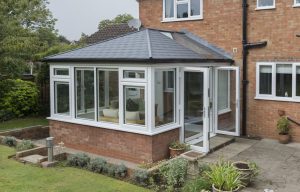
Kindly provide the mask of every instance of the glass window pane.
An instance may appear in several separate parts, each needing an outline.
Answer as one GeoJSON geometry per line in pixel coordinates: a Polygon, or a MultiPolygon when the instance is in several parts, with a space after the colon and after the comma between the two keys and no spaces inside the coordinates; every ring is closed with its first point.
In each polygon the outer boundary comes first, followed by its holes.
{"type": "Polygon", "coordinates": [[[276,96],[285,97],[292,97],[292,65],[283,64],[279,64],[277,65],[276,66],[276,96]]]}
{"type": "Polygon", "coordinates": [[[228,104],[229,98],[228,99],[229,89],[229,72],[225,70],[219,70],[218,73],[218,107],[218,111],[224,110],[229,108],[229,102],[228,104]]]}
{"type": "MultiPolygon", "coordinates": [[[[237,125],[236,124],[236,119],[237,115],[236,106],[236,90],[237,92],[236,81],[237,77],[236,76],[236,71],[234,70],[227,71],[227,75],[228,81],[230,81],[228,89],[229,89],[229,104],[228,108],[231,109],[227,111],[223,111],[223,113],[219,113],[217,119],[217,124],[218,128],[217,129],[221,131],[232,132],[232,133],[236,132],[237,125]]],[[[216,93],[219,94],[220,94],[220,92],[216,93]]]]}
{"type": "Polygon", "coordinates": [[[128,70],[124,71],[124,78],[133,78],[133,79],[135,78],[140,79],[144,79],[145,77],[145,72],[143,71],[126,71],[128,70]]]}
{"type": "Polygon", "coordinates": [[[202,72],[184,72],[184,136],[185,142],[189,142],[194,140],[198,140],[200,141],[196,145],[200,147],[203,147],[202,137],[203,137],[203,104],[204,99],[203,95],[204,91],[204,73],[202,72]]]}
{"type": "Polygon", "coordinates": [[[76,69],[76,100],[77,104],[76,113],[76,117],[86,119],[94,120],[95,118],[95,108],[94,103],[95,105],[94,90],[94,71],[90,70],[86,70],[76,69]]]}
{"type": "Polygon", "coordinates": [[[145,125],[145,89],[144,87],[136,86],[125,86],[124,89],[124,101],[125,117],[124,119],[126,124],[145,125]]]}
{"type": "Polygon", "coordinates": [[[274,6],[274,0],[258,0],[258,7],[265,7],[274,6]]]}
{"type": "Polygon", "coordinates": [[[56,69],[58,68],[54,69],[54,75],[58,75],[67,76],[69,75],[69,69],[56,69]]]}
{"type": "Polygon", "coordinates": [[[300,4],[300,0],[296,0],[296,4],[300,4]]]}
{"type": "Polygon", "coordinates": [[[187,18],[188,16],[188,4],[186,3],[182,4],[177,4],[177,18],[187,18]]]}
{"type": "Polygon", "coordinates": [[[300,66],[297,66],[296,69],[296,96],[300,96],[300,66]]]}
{"type": "Polygon", "coordinates": [[[200,0],[191,0],[191,14],[190,12],[191,16],[195,16],[200,15],[200,0]]]}
{"type": "Polygon", "coordinates": [[[174,17],[174,0],[165,0],[165,18],[170,18],[174,17]]]}
{"type": "Polygon", "coordinates": [[[260,66],[259,73],[259,94],[266,94],[271,95],[272,93],[272,66],[260,66]]]}
{"type": "Polygon", "coordinates": [[[55,114],[68,115],[70,114],[69,91],[69,83],[57,82],[55,82],[55,114]]]}
{"type": "Polygon", "coordinates": [[[102,121],[114,123],[119,123],[119,80],[118,71],[100,70],[98,72],[98,92],[99,90],[98,99],[99,121],[102,121]]]}
{"type": "Polygon", "coordinates": [[[175,81],[175,70],[170,71],[156,70],[155,73],[155,126],[159,126],[170,123],[175,122],[175,91],[174,87],[175,81]]]}

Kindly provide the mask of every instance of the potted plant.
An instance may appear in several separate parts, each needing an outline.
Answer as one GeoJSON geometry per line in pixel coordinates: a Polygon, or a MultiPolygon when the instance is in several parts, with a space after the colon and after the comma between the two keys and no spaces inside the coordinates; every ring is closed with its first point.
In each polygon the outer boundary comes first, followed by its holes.
{"type": "Polygon", "coordinates": [[[172,141],[174,142],[170,143],[169,148],[170,154],[170,158],[173,158],[180,155],[180,154],[184,153],[187,148],[187,145],[183,143],[181,143],[178,141],[172,141]]]}
{"type": "Polygon", "coordinates": [[[256,163],[254,162],[250,162],[236,161],[238,162],[234,162],[233,165],[239,172],[241,177],[241,180],[244,186],[248,186],[253,179],[258,175],[259,171],[259,169],[256,163]]]}
{"type": "Polygon", "coordinates": [[[277,123],[277,128],[279,135],[279,141],[280,143],[285,144],[289,143],[290,139],[289,130],[290,132],[290,123],[287,117],[285,116],[284,116],[280,118],[277,123]]]}
{"type": "Polygon", "coordinates": [[[212,186],[213,192],[235,192],[240,190],[243,186],[241,179],[241,176],[238,170],[234,167],[232,163],[228,162],[220,161],[215,164],[210,165],[210,170],[205,172],[205,174],[209,179],[212,184],[212,186]]]}

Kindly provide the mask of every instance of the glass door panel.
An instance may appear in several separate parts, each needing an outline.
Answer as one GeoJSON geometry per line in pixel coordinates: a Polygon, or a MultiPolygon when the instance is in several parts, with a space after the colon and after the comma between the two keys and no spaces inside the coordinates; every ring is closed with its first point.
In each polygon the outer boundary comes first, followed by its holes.
{"type": "Polygon", "coordinates": [[[208,89],[209,85],[208,76],[209,69],[198,69],[192,70],[187,68],[184,73],[184,95],[183,99],[184,107],[183,119],[184,127],[184,141],[192,146],[192,149],[198,150],[204,152],[208,152],[208,107],[208,100],[209,102],[208,93],[208,89]]]}
{"type": "Polygon", "coordinates": [[[224,134],[228,135],[239,136],[240,132],[240,107],[239,109],[240,104],[239,100],[240,96],[239,90],[239,68],[235,67],[221,67],[216,69],[216,84],[215,89],[216,87],[215,94],[216,92],[215,100],[216,104],[215,106],[216,116],[215,121],[216,128],[216,133],[224,134]]]}

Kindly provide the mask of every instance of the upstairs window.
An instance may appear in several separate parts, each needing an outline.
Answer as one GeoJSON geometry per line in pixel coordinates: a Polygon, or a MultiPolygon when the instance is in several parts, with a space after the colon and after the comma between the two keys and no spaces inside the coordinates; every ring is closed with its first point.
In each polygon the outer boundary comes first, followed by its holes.
{"type": "Polygon", "coordinates": [[[203,0],[163,0],[164,8],[164,21],[176,21],[185,20],[202,19],[203,17],[202,13],[203,11],[203,0]]]}
{"type": "Polygon", "coordinates": [[[258,11],[260,9],[271,9],[275,8],[275,0],[257,0],[257,7],[258,11]]]}

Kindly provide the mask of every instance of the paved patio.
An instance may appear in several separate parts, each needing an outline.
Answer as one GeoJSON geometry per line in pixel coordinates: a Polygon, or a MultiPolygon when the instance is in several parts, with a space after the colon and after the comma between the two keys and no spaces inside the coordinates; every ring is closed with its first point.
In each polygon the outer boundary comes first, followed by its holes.
{"type": "Polygon", "coordinates": [[[260,174],[254,184],[246,189],[243,190],[243,192],[261,192],[273,190],[275,192],[300,192],[300,143],[293,143],[286,145],[279,144],[276,140],[264,139],[259,141],[257,140],[253,140],[237,138],[235,143],[233,143],[207,156],[200,160],[202,162],[213,162],[218,161],[221,157],[225,160],[242,160],[247,161],[247,160],[256,162],[260,168],[260,174]]]}

